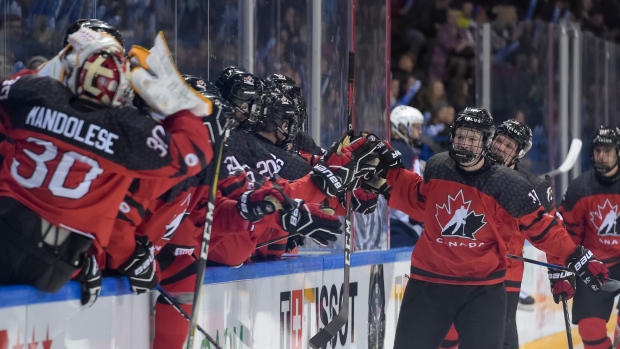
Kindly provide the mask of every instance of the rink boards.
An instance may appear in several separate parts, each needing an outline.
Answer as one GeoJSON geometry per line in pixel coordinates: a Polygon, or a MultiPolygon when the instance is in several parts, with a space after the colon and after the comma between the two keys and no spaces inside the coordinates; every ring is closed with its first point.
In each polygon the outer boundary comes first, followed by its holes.
{"type": "MultiPolygon", "coordinates": [[[[342,304],[342,255],[331,255],[294,257],[283,261],[247,265],[237,269],[220,267],[207,269],[199,323],[226,348],[270,348],[289,349],[308,348],[308,339],[328,322],[342,304]]],[[[73,282],[54,295],[42,294],[29,287],[0,287],[0,349],[41,348],[45,349],[78,348],[149,348],[152,334],[151,307],[155,299],[155,294],[136,296],[130,294],[127,282],[123,279],[109,278],[104,280],[103,295],[91,309],[81,309],[79,305],[79,286],[73,282]]],[[[349,322],[327,348],[391,348],[400,304],[409,271],[410,248],[394,250],[354,253],[351,259],[349,322]]],[[[527,348],[560,348],[564,331],[562,310],[551,299],[545,268],[527,265],[523,288],[535,296],[537,301],[534,311],[518,311],[520,341],[527,348]]],[[[545,257],[528,245],[525,256],[541,259],[545,257]]],[[[206,341],[195,347],[211,348],[206,341]]]]}

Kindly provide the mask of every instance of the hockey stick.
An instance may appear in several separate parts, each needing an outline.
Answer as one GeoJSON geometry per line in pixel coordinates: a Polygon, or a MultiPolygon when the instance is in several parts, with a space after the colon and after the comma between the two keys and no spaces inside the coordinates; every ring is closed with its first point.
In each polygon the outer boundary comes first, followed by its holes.
{"type": "Polygon", "coordinates": [[[567,302],[565,294],[561,294],[565,323],[568,345],[568,349],[573,349],[573,345],[571,329],[569,316],[567,302]]]}
{"type": "MultiPolygon", "coordinates": [[[[350,267],[351,239],[351,214],[352,210],[351,201],[351,192],[350,190],[345,193],[345,238],[344,261],[344,274],[342,302],[339,313],[329,323],[310,339],[309,344],[311,348],[316,349],[324,347],[338,332],[348,321],[349,309],[349,279],[350,267]]],[[[348,90],[347,113],[348,130],[353,130],[352,111],[353,107],[354,69],[354,63],[355,53],[350,50],[348,60],[348,90]]]]}
{"type": "Polygon", "coordinates": [[[272,244],[288,238],[294,237],[301,234],[302,233],[295,233],[288,235],[277,238],[261,243],[256,246],[256,249],[258,249],[272,244]]]}
{"type": "Polygon", "coordinates": [[[192,311],[188,336],[187,340],[186,349],[193,349],[197,325],[197,322],[206,266],[213,219],[214,205],[216,197],[218,180],[224,149],[224,143],[230,132],[227,128],[219,144],[216,162],[212,174],[212,181],[210,189],[204,228],[203,230],[202,243],[200,257],[198,261],[196,281],[195,291],[193,300],[192,311]]]}
{"type": "Polygon", "coordinates": [[[551,177],[568,172],[571,168],[572,169],[577,161],[583,144],[581,140],[577,138],[574,138],[571,143],[569,150],[565,159],[563,163],[556,169],[541,175],[541,177],[548,175],[551,177]]]}
{"type": "MultiPolygon", "coordinates": [[[[510,254],[506,254],[508,258],[519,260],[533,264],[538,265],[557,270],[567,271],[573,273],[570,269],[557,265],[543,262],[523,257],[510,254]]],[[[620,290],[620,281],[604,277],[597,277],[601,280],[603,280],[607,282],[601,285],[601,290],[608,292],[615,292],[620,290]]]]}
{"type": "MultiPolygon", "coordinates": [[[[178,302],[158,284],[157,289],[170,305],[174,307],[186,320],[191,321],[191,317],[183,310],[178,302]]],[[[197,325],[197,330],[203,334],[209,342],[213,344],[216,349],[223,349],[200,325],[197,325]]]]}
{"type": "Polygon", "coordinates": [[[613,349],[618,349],[618,344],[620,341],[620,325],[616,324],[616,330],[618,333],[618,334],[615,338],[613,343],[612,346],[613,349]]]}

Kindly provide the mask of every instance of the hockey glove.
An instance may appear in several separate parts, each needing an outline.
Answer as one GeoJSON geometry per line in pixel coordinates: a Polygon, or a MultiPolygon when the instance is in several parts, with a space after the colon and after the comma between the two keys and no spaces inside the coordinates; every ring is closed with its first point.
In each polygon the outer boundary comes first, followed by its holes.
{"type": "Polygon", "coordinates": [[[212,101],[200,94],[185,82],[178,71],[169,51],[162,32],[156,37],[154,47],[150,50],[134,45],[129,52],[128,56],[135,67],[132,69],[131,82],[133,87],[147,105],[155,112],[153,116],[161,120],[181,110],[188,110],[197,116],[201,117],[210,115],[212,111],[212,101]]]}
{"type": "Polygon", "coordinates": [[[158,280],[156,274],[156,267],[154,255],[154,247],[153,245],[146,236],[136,237],[136,248],[133,254],[126,263],[123,264],[118,270],[123,274],[129,277],[130,286],[134,294],[139,294],[147,292],[156,288],[158,283],[158,280]]]}
{"type": "Polygon", "coordinates": [[[259,189],[247,191],[242,194],[238,200],[237,205],[237,209],[241,217],[254,223],[258,222],[265,216],[273,213],[277,210],[282,209],[286,211],[292,210],[295,206],[295,202],[280,190],[273,187],[263,187],[259,189]]]}
{"type": "Polygon", "coordinates": [[[86,256],[84,259],[81,271],[74,279],[79,282],[81,293],[81,304],[88,308],[94,304],[100,294],[102,282],[101,275],[101,271],[98,266],[97,259],[93,256],[86,256]]]}
{"type": "MultiPolygon", "coordinates": [[[[351,206],[354,211],[363,214],[370,214],[374,212],[377,206],[378,194],[367,190],[361,187],[357,187],[359,188],[354,189],[351,196],[351,206]]],[[[345,203],[346,196],[344,192],[339,194],[339,200],[342,206],[346,208],[345,203]]]]}
{"type": "Polygon", "coordinates": [[[364,138],[358,138],[349,145],[344,146],[348,141],[352,130],[341,139],[341,142],[336,142],[316,165],[311,173],[311,180],[324,194],[330,197],[335,197],[337,193],[344,190],[356,178],[375,171],[374,167],[367,164],[378,156],[374,152],[377,143],[364,138]]]}
{"type": "Polygon", "coordinates": [[[341,228],[341,224],[338,218],[323,211],[318,204],[306,204],[303,200],[295,199],[296,203],[295,209],[289,212],[284,212],[281,217],[282,225],[283,229],[292,234],[298,233],[306,237],[310,237],[318,244],[325,247],[331,241],[337,241],[337,235],[342,233],[341,228]]]}
{"type": "Polygon", "coordinates": [[[562,293],[567,301],[572,298],[575,291],[575,275],[570,272],[560,270],[548,269],[548,276],[551,286],[551,291],[553,295],[554,302],[558,305],[561,300],[562,293]]]}
{"type": "Polygon", "coordinates": [[[578,276],[580,277],[585,284],[595,292],[600,292],[601,282],[598,277],[608,277],[609,272],[606,266],[601,262],[597,260],[590,250],[584,248],[583,246],[579,245],[573,253],[569,257],[567,263],[567,268],[574,272],[578,276]]]}
{"type": "Polygon", "coordinates": [[[387,171],[388,169],[397,168],[403,168],[402,155],[399,151],[394,149],[387,142],[381,141],[377,146],[375,151],[378,155],[379,161],[377,165],[376,172],[377,176],[384,178],[386,177],[387,171]]]}
{"type": "Polygon", "coordinates": [[[388,185],[386,179],[375,175],[373,175],[361,180],[361,188],[362,188],[370,192],[375,194],[382,195],[385,199],[389,201],[392,187],[388,185]]]}

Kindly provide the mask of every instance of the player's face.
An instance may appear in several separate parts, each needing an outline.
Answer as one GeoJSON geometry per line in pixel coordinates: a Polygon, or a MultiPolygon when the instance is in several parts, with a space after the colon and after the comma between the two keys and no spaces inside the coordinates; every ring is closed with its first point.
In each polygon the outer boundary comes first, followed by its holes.
{"type": "Polygon", "coordinates": [[[409,136],[413,139],[419,139],[421,134],[421,124],[413,124],[409,126],[409,136]]]}
{"type": "Polygon", "coordinates": [[[615,164],[617,159],[616,148],[609,146],[595,146],[593,149],[594,160],[598,166],[604,166],[611,167],[615,164]]]}
{"type": "Polygon", "coordinates": [[[503,135],[498,135],[493,141],[491,148],[491,152],[503,158],[504,164],[506,166],[511,163],[517,154],[517,149],[518,147],[516,142],[510,138],[503,135]]]}
{"type": "Polygon", "coordinates": [[[482,133],[473,129],[461,127],[461,128],[456,129],[454,138],[453,140],[454,148],[460,150],[464,150],[473,152],[476,156],[476,159],[482,153],[483,149],[483,137],[482,133]]]}

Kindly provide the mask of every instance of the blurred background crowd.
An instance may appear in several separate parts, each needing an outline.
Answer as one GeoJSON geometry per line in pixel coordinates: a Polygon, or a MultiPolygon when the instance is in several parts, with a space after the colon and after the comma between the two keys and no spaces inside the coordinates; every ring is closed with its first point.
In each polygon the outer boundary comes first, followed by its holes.
{"type": "MultiPolygon", "coordinates": [[[[557,109],[556,102],[550,99],[555,82],[549,82],[549,73],[557,62],[557,51],[549,52],[549,42],[557,39],[557,23],[564,23],[583,32],[585,36],[599,39],[594,41],[612,45],[620,41],[620,0],[484,0],[474,1],[452,0],[391,0],[392,23],[391,28],[391,70],[390,106],[407,105],[420,109],[426,119],[423,132],[433,137],[435,142],[431,147],[446,150],[448,130],[456,112],[476,102],[477,81],[476,62],[482,24],[489,23],[491,28],[491,87],[491,111],[497,123],[513,118],[528,124],[534,131],[535,136],[548,134],[544,127],[556,116],[548,108],[557,109]]],[[[596,84],[594,75],[584,71],[584,100],[594,101],[601,92],[601,84],[596,84]]],[[[545,144],[532,150],[529,161],[548,161],[548,150],[545,144]]],[[[584,61],[593,51],[591,45],[584,41],[584,61]]],[[[597,126],[585,124],[585,130],[592,129],[597,126]]],[[[422,158],[428,157],[428,152],[422,152],[422,158]]],[[[583,110],[594,113],[601,110],[583,110]]],[[[527,160],[524,165],[532,166],[527,160]]],[[[583,131],[586,136],[591,131],[583,131]]]]}

